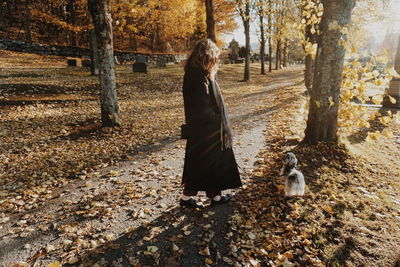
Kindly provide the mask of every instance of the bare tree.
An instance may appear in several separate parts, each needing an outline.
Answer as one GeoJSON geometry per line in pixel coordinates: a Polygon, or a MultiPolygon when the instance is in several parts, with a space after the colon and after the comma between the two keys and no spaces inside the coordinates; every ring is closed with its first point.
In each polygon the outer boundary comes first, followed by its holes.
{"type": "Polygon", "coordinates": [[[355,0],[322,0],[324,11],[321,22],[320,34],[318,38],[318,46],[314,72],[314,79],[312,89],[310,92],[310,104],[306,130],[305,131],[305,142],[312,144],[322,141],[329,142],[337,142],[337,137],[338,123],[337,121],[340,96],[340,89],[345,52],[345,47],[339,44],[339,40],[347,38],[342,32],[341,28],[350,23],[352,10],[355,5],[355,0]]]}
{"type": "Polygon", "coordinates": [[[215,23],[214,16],[214,11],[213,0],[205,0],[206,10],[206,17],[207,33],[207,37],[216,43],[215,23]]]}
{"type": "Polygon", "coordinates": [[[102,125],[111,127],[120,125],[118,111],[119,109],[117,99],[115,75],[115,71],[113,51],[113,40],[111,19],[111,11],[110,0],[88,0],[88,6],[93,22],[95,30],[98,47],[99,65],[100,95],[101,113],[102,125]]]}

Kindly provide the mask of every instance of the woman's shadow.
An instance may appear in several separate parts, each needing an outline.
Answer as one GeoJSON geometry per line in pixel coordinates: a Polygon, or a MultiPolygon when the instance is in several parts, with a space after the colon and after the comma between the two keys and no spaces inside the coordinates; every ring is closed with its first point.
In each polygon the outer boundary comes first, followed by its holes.
{"type": "Polygon", "coordinates": [[[204,266],[205,260],[209,261],[209,264],[221,266],[231,266],[226,255],[230,254],[229,239],[231,235],[230,220],[234,212],[236,203],[232,202],[227,204],[206,207],[202,210],[195,210],[186,208],[176,207],[165,212],[149,224],[145,223],[121,236],[117,239],[106,243],[103,245],[84,254],[76,265],[93,266],[96,262],[102,266],[204,266]]]}

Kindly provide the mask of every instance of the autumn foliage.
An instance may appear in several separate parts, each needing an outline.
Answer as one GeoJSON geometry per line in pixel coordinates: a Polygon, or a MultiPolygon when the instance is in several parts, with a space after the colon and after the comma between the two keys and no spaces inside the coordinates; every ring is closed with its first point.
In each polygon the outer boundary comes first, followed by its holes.
{"type": "MultiPolygon", "coordinates": [[[[123,50],[165,52],[176,52],[188,50],[195,41],[206,36],[205,10],[203,1],[199,0],[147,0],[119,1],[111,0],[115,48],[123,50]]],[[[18,40],[31,40],[39,43],[86,47],[88,42],[88,31],[92,26],[86,0],[69,0],[57,1],[53,0],[35,1],[18,1],[4,0],[0,6],[0,32],[3,37],[18,40]]],[[[234,8],[227,0],[214,0],[214,7],[217,35],[231,31],[237,27],[233,17],[234,8]]]]}

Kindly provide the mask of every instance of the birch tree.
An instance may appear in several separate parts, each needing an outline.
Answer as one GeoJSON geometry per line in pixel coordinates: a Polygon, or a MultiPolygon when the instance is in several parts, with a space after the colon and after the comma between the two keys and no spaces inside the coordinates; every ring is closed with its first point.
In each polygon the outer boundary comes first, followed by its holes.
{"type": "Polygon", "coordinates": [[[105,126],[111,127],[120,125],[119,116],[118,112],[119,108],[117,100],[115,72],[113,49],[113,43],[111,9],[110,0],[88,0],[88,6],[93,22],[98,46],[99,66],[100,95],[101,113],[102,125],[105,126]]]}

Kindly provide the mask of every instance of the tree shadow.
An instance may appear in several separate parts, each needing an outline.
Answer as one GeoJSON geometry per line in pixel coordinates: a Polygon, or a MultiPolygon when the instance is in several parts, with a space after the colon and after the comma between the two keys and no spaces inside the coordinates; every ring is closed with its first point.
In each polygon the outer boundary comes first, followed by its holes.
{"type": "Polygon", "coordinates": [[[20,83],[16,83],[14,84],[0,84],[0,91],[10,94],[23,95],[30,95],[41,94],[48,95],[68,93],[85,93],[89,94],[98,95],[99,90],[97,85],[93,84],[82,86],[77,86],[71,87],[52,84],[42,84],[20,83]]]}
{"type": "MultiPolygon", "coordinates": [[[[329,263],[333,266],[346,266],[347,264],[347,260],[351,258],[351,251],[355,249],[357,245],[356,244],[356,243],[352,237],[348,237],[347,239],[346,237],[344,244],[341,246],[335,251],[330,259],[328,259],[329,263]]],[[[332,233],[329,232],[329,230],[325,232],[325,235],[332,236],[332,233]]]]}
{"type": "MultiPolygon", "coordinates": [[[[364,127],[362,128],[358,131],[348,136],[348,140],[349,140],[351,144],[359,144],[365,141],[368,136],[368,133],[372,131],[381,131],[388,126],[382,123],[379,119],[380,118],[376,118],[368,120],[369,125],[370,123],[370,128],[366,128],[364,127]]],[[[381,107],[378,112],[383,116],[387,116],[389,111],[392,112],[393,115],[397,114],[398,110],[384,107],[381,107]]]]}

